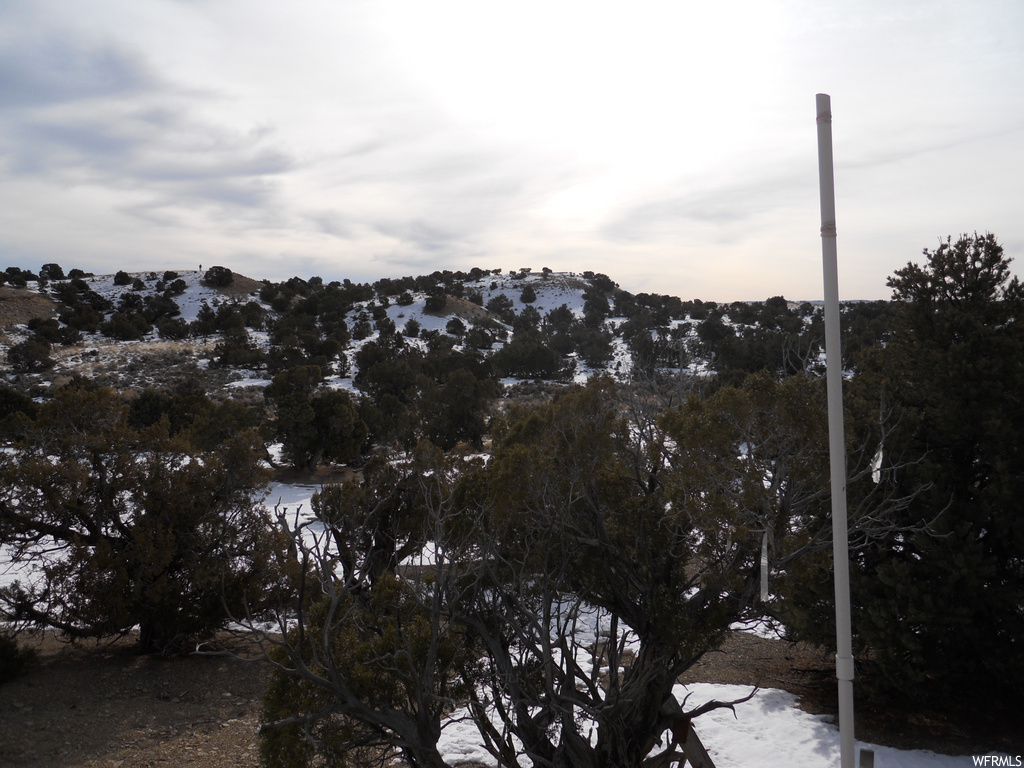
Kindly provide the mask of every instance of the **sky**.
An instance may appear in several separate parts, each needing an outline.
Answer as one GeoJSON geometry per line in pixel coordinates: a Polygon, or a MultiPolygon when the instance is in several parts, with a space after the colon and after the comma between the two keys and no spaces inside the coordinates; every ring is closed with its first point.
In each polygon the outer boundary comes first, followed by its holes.
{"type": "Polygon", "coordinates": [[[257,279],[283,280],[294,275],[365,281],[470,267],[603,272],[626,289],[718,301],[822,298],[815,93],[831,95],[841,299],[890,298],[885,278],[950,235],[993,232],[1024,275],[1024,4],[1016,0],[629,0],[430,0],[3,0],[0,4],[0,265],[35,269],[49,261],[98,273],[222,266],[257,279]]]}

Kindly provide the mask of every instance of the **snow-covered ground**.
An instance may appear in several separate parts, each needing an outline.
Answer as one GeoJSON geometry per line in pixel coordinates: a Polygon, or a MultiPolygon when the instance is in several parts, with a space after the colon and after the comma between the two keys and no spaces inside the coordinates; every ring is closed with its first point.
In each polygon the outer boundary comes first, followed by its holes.
{"type": "MultiPolygon", "coordinates": [[[[816,768],[839,765],[839,732],[828,716],[814,716],[799,709],[797,696],[782,690],[760,689],[750,701],[735,706],[735,714],[727,709],[713,711],[695,720],[695,729],[718,768],[816,768]]],[[[444,728],[440,744],[443,756],[450,765],[469,761],[490,765],[497,764],[485,751],[475,726],[455,712],[444,728]]],[[[899,750],[887,747],[858,743],[858,752],[862,746],[875,751],[875,768],[961,768],[983,764],[970,756],[946,756],[923,750],[899,750]]],[[[691,684],[675,688],[676,698],[690,710],[711,699],[728,701],[745,697],[751,691],[749,687],[711,684],[691,684]]],[[[310,512],[312,496],[320,486],[273,483],[264,504],[304,516],[310,512]]],[[[25,570],[6,570],[0,566],[0,585],[28,576],[25,570]]],[[[1014,755],[988,765],[1021,765],[1014,755]]],[[[752,626],[744,630],[767,634],[760,626],[752,626]]],[[[585,620],[580,627],[587,632],[585,620]]]]}
{"type": "MultiPolygon", "coordinates": [[[[783,690],[760,689],[750,701],[735,706],[735,714],[728,709],[715,710],[700,717],[694,722],[694,728],[717,768],[819,768],[839,765],[839,729],[824,716],[811,715],[797,708],[797,697],[783,690]]],[[[862,748],[874,750],[874,768],[962,768],[983,764],[973,756],[947,756],[924,750],[902,750],[857,742],[857,763],[862,748]]],[[[444,729],[439,746],[447,763],[473,762],[489,765],[497,765],[483,748],[475,726],[470,722],[459,719],[457,713],[444,729]]],[[[750,687],[713,684],[677,685],[674,693],[680,702],[686,699],[686,708],[691,709],[709,700],[729,701],[744,697],[750,693],[750,687]]],[[[990,762],[989,765],[1021,765],[1014,755],[1005,762],[990,762]]]]}
{"type": "MultiPolygon", "coordinates": [[[[573,273],[523,273],[515,271],[494,275],[490,274],[464,282],[465,294],[478,293],[485,304],[501,294],[508,298],[515,313],[520,314],[529,306],[543,317],[552,310],[564,306],[577,318],[583,318],[588,281],[573,273]],[[523,290],[529,285],[537,297],[528,304],[522,301],[523,290]]],[[[73,369],[88,377],[95,366],[102,368],[112,359],[132,355],[162,341],[155,328],[139,341],[116,342],[99,334],[85,333],[81,344],[55,351],[59,370],[73,369]]],[[[177,273],[185,289],[173,297],[180,310],[179,319],[189,323],[196,320],[202,306],[214,308],[223,303],[255,301],[268,309],[256,295],[227,296],[218,290],[202,284],[203,272],[196,270],[183,270],[177,273]]],[[[435,331],[444,332],[453,315],[427,313],[425,293],[413,291],[411,304],[400,306],[394,296],[389,296],[386,313],[400,333],[410,319],[419,324],[422,332],[435,331]]],[[[90,288],[116,305],[126,292],[144,298],[157,294],[158,284],[166,288],[172,281],[162,281],[163,272],[142,272],[129,275],[145,284],[137,291],[129,285],[115,285],[115,275],[100,275],[84,278],[90,288]]],[[[596,372],[607,373],[622,379],[629,378],[632,368],[632,357],[626,341],[617,335],[612,341],[612,354],[607,366],[595,371],[572,353],[577,365],[574,382],[583,383],[596,372]]],[[[375,327],[366,338],[351,341],[344,353],[349,363],[345,376],[329,376],[326,386],[353,390],[354,358],[362,346],[379,338],[375,327]]],[[[231,374],[241,377],[227,387],[264,387],[270,382],[268,376],[236,369],[231,374]]],[[[382,302],[379,296],[370,301],[357,302],[345,317],[351,328],[358,316],[371,316],[371,305],[378,308],[382,302]]],[[[215,333],[196,349],[199,367],[205,369],[218,337],[215,333]]],[[[5,343],[0,343],[0,358],[9,346],[30,336],[27,327],[22,326],[9,332],[5,343]]],[[[693,358],[685,371],[695,375],[706,375],[710,369],[709,361],[693,358]]],[[[610,297],[612,316],[606,319],[605,328],[614,331],[627,320],[615,313],[614,297],[610,297]]],[[[249,331],[250,340],[260,349],[268,349],[269,340],[267,331],[249,331]]],[[[691,327],[687,336],[693,348],[698,321],[688,318],[672,320],[670,328],[689,321],[691,327]]],[[[421,338],[404,338],[407,344],[422,351],[428,346],[421,338]]],[[[499,351],[505,344],[496,339],[488,354],[499,351]]],[[[36,292],[40,288],[31,282],[26,290],[36,292]]],[[[726,315],[722,322],[733,325],[726,315]]],[[[511,336],[511,327],[505,325],[506,332],[511,336]]],[[[468,327],[474,323],[470,320],[464,320],[468,327]]],[[[506,387],[518,380],[508,380],[506,387]]]]}
{"type": "MultiPolygon", "coordinates": [[[[819,768],[839,765],[839,731],[828,716],[809,715],[798,707],[798,696],[782,690],[761,688],[750,701],[735,706],[735,715],[728,709],[716,710],[695,720],[695,730],[718,768],[819,768]]],[[[473,762],[491,766],[497,764],[485,751],[475,726],[456,711],[445,727],[439,744],[447,763],[473,762]]],[[[972,756],[948,756],[925,750],[899,750],[888,747],[857,742],[858,760],[861,747],[874,750],[875,768],[961,768],[978,765],[972,756]]],[[[690,710],[711,699],[728,701],[745,697],[752,689],[743,686],[712,684],[691,684],[675,688],[676,698],[690,710]]],[[[303,512],[310,511],[310,500],[317,487],[273,484],[267,504],[279,503],[293,512],[300,505],[303,512]]],[[[736,628],[766,637],[778,637],[770,628],[755,624],[736,628]]],[[[1003,765],[1021,765],[1012,755],[1003,765]]]]}
{"type": "MultiPolygon", "coordinates": [[[[726,708],[700,717],[694,726],[718,768],[772,766],[806,768],[839,764],[839,730],[824,717],[807,714],[798,708],[796,696],[785,691],[762,688],[750,701],[737,705],[734,714],[726,708]]],[[[547,279],[536,273],[516,280],[507,274],[485,277],[466,286],[468,290],[480,290],[485,302],[502,292],[512,300],[517,314],[524,306],[519,297],[523,287],[529,283],[538,295],[533,305],[542,315],[564,304],[578,317],[582,316],[583,298],[578,282],[559,275],[547,279]]],[[[879,746],[863,745],[875,751],[875,768],[953,768],[984,764],[969,756],[951,757],[924,751],[903,751],[879,746]]],[[[469,722],[459,720],[456,713],[446,726],[441,742],[442,752],[449,763],[472,761],[490,765],[496,764],[482,748],[476,728],[469,722]]],[[[318,486],[274,484],[266,499],[266,506],[304,515],[311,511],[311,499],[318,486]]],[[[181,272],[188,287],[184,294],[175,298],[186,321],[193,321],[203,303],[214,305],[224,299],[214,290],[201,285],[199,272],[181,272]]],[[[681,701],[688,696],[687,710],[711,699],[732,700],[748,695],[749,689],[736,686],[697,684],[676,687],[676,695],[681,701]]],[[[392,303],[386,311],[399,329],[410,319],[416,319],[424,330],[443,330],[449,318],[424,313],[425,295],[415,295],[413,305],[402,307],[392,303]]],[[[629,352],[620,338],[615,338],[615,354],[609,368],[624,374],[630,369],[629,352]]],[[[114,287],[112,275],[88,279],[94,291],[114,298],[122,289],[114,287]]],[[[30,575],[23,569],[7,569],[0,551],[0,586],[30,575]]],[[[352,388],[351,377],[332,377],[329,386],[352,388]]],[[[270,381],[254,377],[237,382],[239,386],[262,386],[270,381]]],[[[580,363],[576,380],[583,381],[591,372],[580,363]]],[[[1021,760],[1010,757],[1008,762],[988,764],[1021,765],[1021,760]]],[[[349,321],[365,306],[359,305],[349,315],[349,321]]],[[[357,341],[348,352],[351,357],[361,344],[357,341]]],[[[266,345],[264,333],[256,341],[266,345]]],[[[375,339],[376,332],[361,343],[375,339]]],[[[623,320],[611,318],[612,325],[623,320]]]]}

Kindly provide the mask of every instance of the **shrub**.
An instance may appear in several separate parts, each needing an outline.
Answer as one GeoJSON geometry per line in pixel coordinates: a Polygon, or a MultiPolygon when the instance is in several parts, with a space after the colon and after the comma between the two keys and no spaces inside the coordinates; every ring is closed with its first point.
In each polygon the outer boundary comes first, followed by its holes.
{"type": "Polygon", "coordinates": [[[262,502],[266,478],[260,464],[264,444],[252,430],[221,440],[215,449],[202,452],[181,437],[169,437],[164,424],[136,432],[127,422],[128,409],[116,393],[86,382],[63,387],[41,406],[16,455],[0,455],[0,484],[9,503],[0,506],[0,527],[16,562],[29,558],[45,567],[44,584],[0,589],[0,621],[15,618],[58,629],[69,637],[117,636],[139,626],[139,645],[146,651],[179,650],[189,640],[207,636],[234,615],[243,615],[247,603],[258,609],[275,599],[279,549],[262,502]],[[46,537],[49,543],[43,555],[27,545],[46,537]]]}
{"type": "Polygon", "coordinates": [[[7,361],[13,370],[20,372],[39,372],[53,367],[54,361],[50,358],[51,344],[43,337],[35,335],[28,339],[12,346],[7,353],[7,361]]]}
{"type": "Polygon", "coordinates": [[[4,632],[0,632],[0,684],[11,680],[23,674],[36,661],[36,653],[31,649],[19,647],[14,637],[4,632]]]}
{"type": "Polygon", "coordinates": [[[62,280],[66,278],[63,270],[59,264],[53,263],[43,264],[40,270],[40,277],[47,280],[62,280]]]}
{"type": "Polygon", "coordinates": [[[427,297],[425,304],[425,310],[428,312],[432,312],[439,313],[444,311],[447,303],[447,296],[443,293],[436,293],[427,297]]]}
{"type": "Polygon", "coordinates": [[[222,266],[212,266],[204,275],[202,282],[206,285],[212,287],[225,287],[229,285],[233,282],[233,273],[229,268],[222,266]]]}

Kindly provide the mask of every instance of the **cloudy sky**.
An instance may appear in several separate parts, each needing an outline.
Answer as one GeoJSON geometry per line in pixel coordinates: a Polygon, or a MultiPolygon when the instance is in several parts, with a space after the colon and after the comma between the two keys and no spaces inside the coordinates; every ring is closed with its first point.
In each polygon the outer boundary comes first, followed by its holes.
{"type": "Polygon", "coordinates": [[[1024,4],[1018,0],[629,0],[428,0],[1,0],[0,5],[0,264],[36,268],[48,261],[98,272],[225,266],[256,278],[310,277],[363,280],[474,267],[604,271],[626,289],[716,300],[821,297],[815,93],[832,95],[841,297],[888,298],[885,277],[949,234],[993,231],[1024,271],[1024,4]]]}

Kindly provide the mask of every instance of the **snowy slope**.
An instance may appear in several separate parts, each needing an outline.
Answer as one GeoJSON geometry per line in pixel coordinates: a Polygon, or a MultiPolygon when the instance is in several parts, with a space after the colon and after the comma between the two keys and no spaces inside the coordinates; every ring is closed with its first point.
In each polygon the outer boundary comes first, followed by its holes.
{"type": "MultiPolygon", "coordinates": [[[[728,709],[719,709],[706,714],[694,721],[694,728],[717,768],[819,768],[839,765],[839,729],[824,717],[809,714],[798,708],[798,697],[785,691],[774,689],[759,689],[750,701],[735,706],[735,714],[728,709]]],[[[941,755],[927,750],[902,750],[857,742],[857,754],[864,748],[874,751],[874,768],[964,768],[979,764],[970,756],[941,755]]],[[[494,767],[498,763],[484,750],[475,727],[471,722],[460,720],[457,711],[445,725],[439,746],[446,762],[453,765],[470,761],[494,767]]],[[[710,684],[677,686],[674,692],[680,703],[686,698],[686,708],[691,709],[709,700],[729,701],[745,697],[751,690],[744,686],[710,684]]],[[[1019,765],[1011,755],[1008,762],[990,764],[1019,765]]]]}

